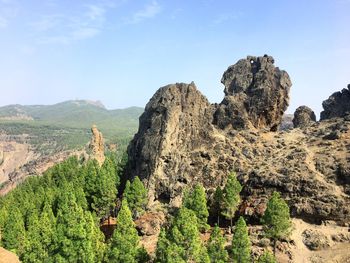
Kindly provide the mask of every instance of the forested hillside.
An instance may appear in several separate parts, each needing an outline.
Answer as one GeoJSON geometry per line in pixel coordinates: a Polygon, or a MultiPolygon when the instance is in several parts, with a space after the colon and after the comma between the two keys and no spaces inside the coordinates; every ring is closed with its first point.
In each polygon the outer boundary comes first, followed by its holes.
{"type": "Polygon", "coordinates": [[[35,105],[31,106],[15,105],[0,107],[0,133],[4,133],[10,135],[21,135],[25,134],[29,136],[28,141],[40,151],[45,153],[65,149],[72,149],[81,147],[90,139],[89,130],[93,124],[97,125],[102,132],[109,143],[117,143],[125,146],[137,129],[138,123],[138,119],[142,112],[142,108],[136,107],[132,107],[124,109],[107,110],[101,103],[81,100],[68,101],[52,105],[35,105]]]}
{"type": "MultiPolygon", "coordinates": [[[[172,213],[173,217],[162,229],[158,240],[156,253],[150,254],[143,248],[138,231],[136,230],[134,220],[146,213],[147,190],[137,176],[132,182],[127,180],[122,194],[118,192],[125,163],[125,158],[118,158],[114,155],[110,155],[101,166],[94,160],[84,162],[72,157],[48,170],[42,177],[31,177],[7,195],[0,199],[0,245],[16,253],[22,262],[171,262],[228,262],[233,259],[237,262],[251,262],[251,244],[246,223],[242,216],[237,221],[232,235],[223,235],[217,224],[225,218],[231,221],[230,232],[235,214],[240,203],[240,192],[242,188],[234,173],[230,174],[226,185],[217,188],[216,200],[218,204],[213,203],[211,209],[218,218],[214,228],[208,224],[209,211],[204,187],[198,184],[194,189],[186,190],[183,206],[172,213]],[[101,230],[102,222],[111,220],[115,222],[111,236],[105,235],[101,230]],[[205,233],[211,233],[209,240],[204,241],[205,233]],[[232,240],[232,246],[227,246],[228,240],[232,240]]],[[[266,228],[265,235],[275,240],[282,238],[288,234],[290,226],[289,208],[276,192],[269,202],[263,221],[266,228]]],[[[258,262],[275,262],[271,253],[267,251],[258,262]],[[266,256],[271,261],[263,261],[266,256]]]]}
{"type": "Polygon", "coordinates": [[[114,210],[120,178],[121,165],[110,155],[101,167],[94,160],[83,164],[76,158],[71,158],[66,161],[51,168],[41,177],[31,177],[14,190],[0,200],[0,228],[2,246],[16,253],[23,262],[101,262],[106,248],[103,234],[99,228],[99,220],[109,215],[114,210]]]}

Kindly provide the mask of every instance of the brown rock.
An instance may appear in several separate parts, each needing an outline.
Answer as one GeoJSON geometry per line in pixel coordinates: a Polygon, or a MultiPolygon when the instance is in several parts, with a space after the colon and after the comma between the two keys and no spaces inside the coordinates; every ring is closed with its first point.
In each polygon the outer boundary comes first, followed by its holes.
{"type": "Polygon", "coordinates": [[[330,119],[330,118],[339,117],[344,117],[348,114],[350,114],[350,84],[346,88],[341,91],[333,93],[327,100],[323,101],[322,105],[324,109],[325,110],[321,112],[321,120],[330,119]]]}
{"type": "Polygon", "coordinates": [[[304,128],[310,125],[315,122],[316,122],[316,116],[315,114],[309,107],[305,106],[301,106],[297,108],[294,114],[293,123],[294,128],[304,128]]]}
{"type": "MultiPolygon", "coordinates": [[[[212,114],[212,107],[208,101],[197,89],[194,83],[188,84],[178,83],[173,85],[169,85],[159,89],[146,106],[145,111],[140,118],[139,130],[130,144],[128,149],[130,170],[132,176],[139,176],[149,188],[150,201],[157,200],[168,202],[176,200],[176,196],[181,195],[183,188],[187,183],[195,180],[192,176],[196,167],[190,162],[197,162],[190,156],[197,156],[198,161],[202,158],[211,158],[206,156],[198,151],[202,145],[206,145],[212,140],[210,134],[214,131],[211,124],[212,114]]],[[[199,172],[196,177],[201,178],[202,176],[199,172]]]]}
{"type": "Polygon", "coordinates": [[[104,150],[104,140],[101,132],[97,129],[96,125],[93,125],[91,129],[92,135],[92,136],[89,147],[91,150],[91,157],[92,159],[96,159],[100,165],[102,165],[105,159],[104,150]]]}
{"type": "Polygon", "coordinates": [[[315,230],[307,229],[302,233],[303,240],[302,238],[304,244],[311,250],[318,250],[326,248],[330,246],[330,242],[327,236],[320,232],[315,230]]]}
{"type": "Polygon", "coordinates": [[[161,226],[162,226],[165,220],[165,215],[161,212],[148,212],[146,213],[145,213],[135,221],[136,227],[140,233],[144,236],[144,235],[148,236],[157,235],[160,233],[161,226]]]}
{"type": "Polygon", "coordinates": [[[289,91],[292,86],[288,73],[274,66],[274,59],[270,56],[265,55],[262,57],[257,57],[249,56],[245,59],[241,59],[235,64],[229,67],[224,73],[221,81],[225,86],[225,97],[223,101],[219,106],[214,118],[215,124],[223,129],[230,125],[235,129],[254,127],[259,129],[264,128],[276,131],[281,122],[283,115],[288,106],[289,100],[289,91]]]}
{"type": "Polygon", "coordinates": [[[216,187],[225,183],[227,176],[234,169],[243,187],[241,194],[243,201],[240,211],[248,217],[258,219],[263,211],[266,201],[273,191],[279,191],[289,204],[292,215],[310,222],[319,222],[323,220],[332,220],[344,223],[350,223],[350,200],[346,192],[347,182],[347,169],[340,170],[340,164],[348,162],[350,142],[350,132],[342,120],[336,119],[322,121],[308,127],[304,130],[295,129],[287,131],[270,132],[279,123],[288,100],[289,76],[273,66],[271,57],[252,59],[258,66],[250,66],[253,74],[253,84],[248,85],[251,77],[237,77],[239,72],[246,73],[247,59],[240,62],[226,73],[223,82],[226,87],[225,91],[227,104],[213,105],[198,91],[194,83],[188,84],[179,83],[166,86],[158,90],[148,103],[140,120],[139,130],[128,147],[130,177],[140,176],[149,190],[149,208],[159,204],[170,209],[181,205],[183,190],[200,182],[205,188],[210,199],[216,187]],[[323,137],[336,129],[342,131],[342,139],[325,141],[323,137]],[[263,99],[259,102],[246,104],[247,97],[251,96],[248,101],[259,100],[252,94],[259,89],[263,99]],[[231,125],[242,130],[230,129],[231,125]],[[261,80],[262,88],[256,83],[261,80]],[[253,87],[257,87],[252,91],[248,91],[253,87]]]}

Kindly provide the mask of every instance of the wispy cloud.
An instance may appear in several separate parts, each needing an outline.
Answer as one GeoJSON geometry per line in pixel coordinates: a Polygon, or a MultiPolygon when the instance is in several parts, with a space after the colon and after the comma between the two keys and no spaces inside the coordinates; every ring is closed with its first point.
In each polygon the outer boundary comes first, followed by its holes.
{"type": "Polygon", "coordinates": [[[91,20],[97,20],[104,19],[106,10],[105,9],[105,8],[100,6],[91,4],[86,6],[88,10],[87,9],[86,16],[91,20]]]}
{"type": "Polygon", "coordinates": [[[222,24],[232,20],[235,20],[241,17],[242,15],[242,13],[237,13],[235,14],[230,13],[226,14],[222,14],[217,17],[213,20],[213,24],[216,25],[222,24]]]}
{"type": "Polygon", "coordinates": [[[17,1],[13,0],[0,0],[0,29],[8,27],[12,19],[16,17],[18,12],[18,5],[17,1]]]}
{"type": "Polygon", "coordinates": [[[134,13],[130,18],[126,20],[126,23],[131,24],[135,24],[147,19],[153,18],[154,17],[161,12],[161,7],[158,3],[158,2],[154,0],[151,2],[142,9],[134,13]]]}
{"type": "Polygon", "coordinates": [[[8,19],[0,15],[0,28],[6,28],[8,25],[8,19]]]}
{"type": "Polygon", "coordinates": [[[41,19],[30,24],[34,30],[41,32],[50,30],[58,26],[62,23],[62,21],[64,18],[64,16],[58,14],[54,15],[56,14],[52,15],[45,15],[41,17],[41,19]]]}
{"type": "Polygon", "coordinates": [[[97,4],[89,4],[81,6],[81,10],[78,15],[56,14],[42,16],[39,20],[31,24],[32,28],[39,33],[38,42],[40,44],[69,44],[75,41],[92,38],[98,35],[102,30],[106,20],[106,14],[109,9],[114,7],[114,5],[109,3],[106,4],[102,3],[97,4]]]}

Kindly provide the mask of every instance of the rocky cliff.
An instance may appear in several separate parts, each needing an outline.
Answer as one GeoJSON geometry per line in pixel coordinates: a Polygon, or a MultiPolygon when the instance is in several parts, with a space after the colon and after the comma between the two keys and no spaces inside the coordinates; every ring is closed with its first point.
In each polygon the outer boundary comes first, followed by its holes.
{"type": "Polygon", "coordinates": [[[159,89],[146,106],[145,111],[140,118],[140,127],[128,149],[131,176],[140,176],[150,189],[149,205],[159,202],[176,206],[180,206],[183,189],[196,183],[202,183],[210,195],[215,187],[224,183],[227,175],[232,170],[236,171],[243,186],[244,204],[243,213],[254,215],[262,210],[267,197],[274,190],[280,191],[288,201],[294,216],[305,218],[310,221],[333,220],[350,223],[349,173],[349,121],[342,118],[335,118],[316,123],[312,112],[309,117],[313,125],[302,125],[302,129],[296,130],[273,132],[280,123],[284,112],[288,104],[290,81],[287,73],[274,66],[273,57],[248,57],[231,66],[223,75],[222,82],[225,86],[225,97],[222,103],[213,105],[198,91],[194,83],[169,85],[159,89]]]}

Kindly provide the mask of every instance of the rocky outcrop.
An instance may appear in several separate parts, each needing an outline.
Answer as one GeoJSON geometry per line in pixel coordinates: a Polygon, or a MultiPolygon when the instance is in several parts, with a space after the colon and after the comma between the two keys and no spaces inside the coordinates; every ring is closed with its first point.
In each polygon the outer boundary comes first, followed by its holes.
{"type": "Polygon", "coordinates": [[[346,191],[347,187],[347,168],[339,165],[349,163],[350,135],[350,122],[345,119],[331,119],[300,129],[273,132],[280,122],[284,111],[288,103],[288,92],[290,84],[288,74],[275,67],[271,57],[266,56],[258,58],[250,57],[240,61],[225,72],[223,79],[226,97],[220,105],[213,105],[198,91],[194,83],[188,84],[179,83],[166,86],[158,90],[148,103],[140,120],[139,130],[128,147],[129,163],[129,174],[132,178],[139,175],[149,190],[149,207],[177,207],[181,205],[181,200],[184,189],[200,183],[205,187],[210,198],[216,187],[225,183],[228,174],[234,170],[243,186],[240,213],[245,214],[247,218],[257,219],[263,212],[267,200],[273,191],[279,191],[288,202],[293,216],[318,223],[324,220],[334,220],[340,223],[350,223],[350,198],[346,191]],[[331,140],[324,138],[335,131],[339,134],[338,139],[331,140]]]}
{"type": "Polygon", "coordinates": [[[343,117],[348,114],[350,114],[350,84],[346,88],[341,91],[333,93],[327,100],[323,101],[322,105],[324,109],[325,110],[321,112],[321,120],[330,119],[330,118],[339,117],[343,117]]]}
{"type": "Polygon", "coordinates": [[[131,176],[139,176],[146,183],[149,190],[150,197],[150,201],[156,200],[178,202],[176,197],[181,196],[185,184],[194,180],[193,176],[197,170],[197,177],[201,179],[202,175],[194,163],[202,158],[211,158],[204,153],[200,151],[202,145],[207,145],[211,141],[215,141],[211,138],[215,128],[211,125],[212,119],[213,108],[206,98],[198,91],[194,83],[189,84],[177,83],[178,84],[169,85],[159,89],[146,106],[145,111],[140,118],[139,130],[132,141],[128,151],[131,176]]]}
{"type": "Polygon", "coordinates": [[[297,108],[294,114],[293,123],[294,128],[304,128],[310,125],[315,122],[316,122],[316,116],[315,114],[309,107],[305,106],[301,106],[297,108]]]}
{"type": "Polygon", "coordinates": [[[303,243],[311,250],[318,250],[326,248],[330,246],[330,242],[326,235],[325,235],[319,231],[307,229],[302,233],[303,241],[303,243]]]}
{"type": "Polygon", "coordinates": [[[91,151],[91,157],[92,159],[96,159],[101,166],[105,159],[104,150],[104,140],[101,132],[97,129],[96,125],[93,125],[91,129],[92,135],[92,136],[89,147],[91,151]]]}
{"type": "Polygon", "coordinates": [[[265,128],[276,131],[282,120],[283,114],[288,107],[289,99],[289,90],[292,85],[288,73],[274,66],[274,59],[270,56],[265,55],[262,57],[257,57],[249,56],[245,59],[241,59],[235,64],[229,67],[224,73],[221,81],[224,85],[225,98],[219,106],[215,114],[214,122],[222,129],[229,127],[236,129],[247,128],[253,127],[258,129],[265,128]]]}

